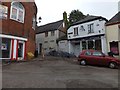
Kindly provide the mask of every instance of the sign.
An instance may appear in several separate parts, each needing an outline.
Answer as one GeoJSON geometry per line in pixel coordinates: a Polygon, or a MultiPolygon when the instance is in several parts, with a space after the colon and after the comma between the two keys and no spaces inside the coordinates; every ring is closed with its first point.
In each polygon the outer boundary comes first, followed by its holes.
{"type": "Polygon", "coordinates": [[[1,48],[1,50],[7,50],[7,44],[2,43],[1,48]]]}
{"type": "Polygon", "coordinates": [[[8,7],[6,6],[0,5],[0,20],[2,18],[3,19],[7,19],[8,9],[8,7]]]}

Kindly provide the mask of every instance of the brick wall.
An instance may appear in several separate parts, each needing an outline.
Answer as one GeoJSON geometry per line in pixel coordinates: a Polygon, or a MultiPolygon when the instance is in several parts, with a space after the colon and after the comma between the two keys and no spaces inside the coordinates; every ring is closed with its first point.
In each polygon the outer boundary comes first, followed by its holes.
{"type": "Polygon", "coordinates": [[[8,15],[7,19],[3,19],[2,22],[2,34],[11,35],[21,37],[27,38],[28,39],[27,46],[26,44],[27,50],[25,51],[29,52],[33,52],[34,54],[35,48],[35,31],[32,27],[32,22],[33,16],[37,14],[37,8],[34,2],[21,2],[23,5],[25,9],[25,14],[24,23],[21,23],[14,20],[10,19],[10,12],[11,2],[3,2],[2,4],[8,7],[8,15]]]}

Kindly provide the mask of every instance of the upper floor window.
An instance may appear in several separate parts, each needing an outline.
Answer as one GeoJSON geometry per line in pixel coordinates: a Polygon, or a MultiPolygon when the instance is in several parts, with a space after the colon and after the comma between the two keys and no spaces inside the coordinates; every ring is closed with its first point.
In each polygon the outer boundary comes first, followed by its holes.
{"type": "Polygon", "coordinates": [[[74,30],[74,36],[77,36],[78,34],[78,27],[75,27],[74,30]]]}
{"type": "Polygon", "coordinates": [[[36,25],[36,21],[35,14],[32,21],[32,27],[35,31],[36,25]]]}
{"type": "Polygon", "coordinates": [[[55,35],[55,31],[51,31],[51,36],[54,36],[55,35]]]}
{"type": "Polygon", "coordinates": [[[23,6],[20,2],[12,2],[11,4],[11,8],[10,19],[11,19],[24,23],[24,20],[25,10],[23,6]]]}
{"type": "Polygon", "coordinates": [[[90,33],[94,33],[94,24],[92,23],[93,24],[89,24],[88,27],[88,35],[90,33]]]}
{"type": "Polygon", "coordinates": [[[45,37],[48,37],[48,32],[45,32],[45,37]]]}

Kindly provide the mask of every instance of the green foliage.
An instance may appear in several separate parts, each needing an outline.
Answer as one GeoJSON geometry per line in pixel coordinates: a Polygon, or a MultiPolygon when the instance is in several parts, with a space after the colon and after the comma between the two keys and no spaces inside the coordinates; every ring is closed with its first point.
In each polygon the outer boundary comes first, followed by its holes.
{"type": "Polygon", "coordinates": [[[70,25],[86,17],[83,13],[78,10],[72,10],[69,16],[69,21],[70,25]]]}

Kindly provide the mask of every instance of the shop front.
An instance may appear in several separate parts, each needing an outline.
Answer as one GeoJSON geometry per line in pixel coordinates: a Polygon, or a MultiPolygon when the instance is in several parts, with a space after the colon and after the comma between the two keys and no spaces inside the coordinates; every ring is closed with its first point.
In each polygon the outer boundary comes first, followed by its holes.
{"type": "Polygon", "coordinates": [[[106,40],[104,36],[98,36],[94,37],[89,37],[80,39],[72,40],[69,41],[69,53],[72,53],[76,55],[77,57],[81,51],[84,50],[92,49],[95,50],[99,50],[105,53],[106,54],[107,54],[106,47],[106,40]]]}
{"type": "Polygon", "coordinates": [[[1,40],[2,43],[0,45],[0,52],[1,50],[0,59],[3,60],[7,59],[12,60],[22,60],[26,58],[26,43],[27,39],[18,37],[11,36],[5,35],[0,35],[1,37],[0,36],[1,40]]]}

